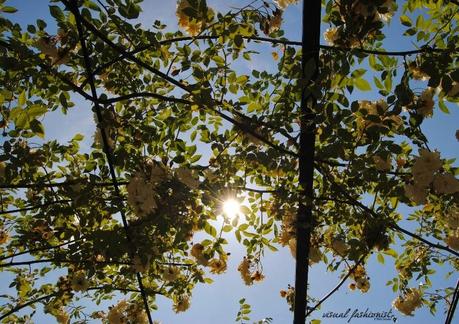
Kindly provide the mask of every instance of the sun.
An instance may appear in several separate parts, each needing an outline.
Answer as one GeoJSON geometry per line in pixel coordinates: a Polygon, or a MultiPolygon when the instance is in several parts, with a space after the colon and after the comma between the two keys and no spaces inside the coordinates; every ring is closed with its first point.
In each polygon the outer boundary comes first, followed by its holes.
{"type": "Polygon", "coordinates": [[[230,199],[225,200],[223,204],[223,212],[228,218],[232,219],[239,215],[240,213],[240,203],[235,199],[230,198],[230,199]]]}

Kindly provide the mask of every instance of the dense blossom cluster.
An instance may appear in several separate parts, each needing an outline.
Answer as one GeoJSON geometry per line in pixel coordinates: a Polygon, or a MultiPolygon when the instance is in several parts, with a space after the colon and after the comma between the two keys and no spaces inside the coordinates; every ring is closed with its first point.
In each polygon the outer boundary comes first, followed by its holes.
{"type": "MultiPolygon", "coordinates": [[[[196,36],[201,33],[207,22],[211,21],[214,15],[213,11],[205,6],[199,6],[196,8],[192,6],[188,0],[179,0],[177,3],[176,15],[178,20],[179,27],[185,30],[188,34],[192,36],[196,36]],[[201,12],[197,9],[200,7],[204,7],[208,10],[205,12],[201,12]],[[188,13],[190,12],[194,12],[195,15],[191,17],[188,13]]],[[[202,2],[202,0],[198,0],[197,3],[202,2]]]]}
{"type": "Polygon", "coordinates": [[[290,5],[298,3],[298,0],[274,0],[275,4],[281,9],[285,9],[290,5]]]}
{"type": "Polygon", "coordinates": [[[148,319],[147,315],[141,306],[135,303],[130,303],[122,299],[119,303],[114,306],[110,307],[108,314],[105,317],[104,314],[100,314],[105,323],[112,324],[130,324],[128,323],[144,324],[148,323],[148,319]]]}
{"type": "Polygon", "coordinates": [[[392,130],[396,130],[404,123],[399,115],[390,113],[388,104],[384,100],[372,101],[364,100],[358,102],[359,106],[358,114],[356,116],[357,129],[361,132],[366,131],[372,127],[377,127],[392,130]]]}
{"type": "Polygon", "coordinates": [[[174,311],[178,313],[181,312],[185,312],[190,306],[190,297],[187,295],[179,295],[174,301],[174,303],[173,307],[174,311]]]}
{"type": "Polygon", "coordinates": [[[89,282],[87,278],[86,272],[84,270],[80,270],[72,274],[71,285],[72,289],[75,291],[86,291],[89,287],[89,282]]]}
{"type": "Polygon", "coordinates": [[[295,288],[288,285],[288,286],[287,290],[282,290],[280,291],[280,295],[281,297],[286,299],[287,303],[289,306],[291,311],[293,311],[295,296],[295,288]]]}
{"type": "Polygon", "coordinates": [[[422,293],[420,289],[413,288],[409,288],[407,292],[404,297],[400,297],[400,296],[395,299],[392,304],[396,309],[405,315],[411,315],[414,310],[422,305],[422,293]]]}
{"type": "Polygon", "coordinates": [[[365,268],[361,265],[358,265],[351,274],[350,276],[354,281],[353,283],[349,284],[349,288],[352,290],[359,289],[361,292],[366,293],[370,288],[370,281],[368,276],[367,276],[365,268]]]}
{"type": "Polygon", "coordinates": [[[425,149],[420,149],[419,156],[415,158],[414,163],[412,167],[413,183],[405,185],[405,195],[416,205],[425,204],[428,192],[428,188],[432,185],[435,192],[439,194],[451,194],[459,192],[459,180],[455,178],[452,174],[441,171],[443,163],[440,157],[440,153],[436,151],[432,152],[425,149]]]}
{"type": "Polygon", "coordinates": [[[369,1],[369,2],[345,0],[335,1],[334,11],[336,9],[338,19],[332,22],[338,26],[328,28],[324,33],[325,40],[331,45],[351,47],[361,47],[366,41],[374,39],[377,35],[382,25],[382,22],[388,22],[394,14],[396,6],[395,1],[391,0],[386,0],[381,3],[369,1]]]}
{"type": "Polygon", "coordinates": [[[244,257],[238,267],[238,270],[245,284],[249,286],[253,284],[253,282],[260,281],[264,279],[264,276],[260,270],[256,268],[256,263],[252,261],[249,257],[244,257]]]}
{"type": "Polygon", "coordinates": [[[41,37],[35,41],[35,47],[41,51],[41,53],[50,58],[53,65],[59,65],[68,63],[70,59],[70,55],[75,45],[69,45],[69,38],[67,34],[63,29],[59,29],[57,36],[47,36],[41,37]],[[60,44],[60,46],[57,45],[60,44]]]}

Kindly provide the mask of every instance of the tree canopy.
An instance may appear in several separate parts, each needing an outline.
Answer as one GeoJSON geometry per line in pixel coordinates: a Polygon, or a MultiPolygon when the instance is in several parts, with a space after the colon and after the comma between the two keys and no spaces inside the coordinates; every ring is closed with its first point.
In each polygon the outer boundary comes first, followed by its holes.
{"type": "MultiPolygon", "coordinates": [[[[299,201],[312,208],[308,264],[322,263],[337,274],[337,289],[347,281],[350,289],[366,293],[372,286],[366,267],[372,254],[384,264],[384,256],[394,258],[398,274],[387,285],[401,296],[392,302],[395,309],[407,316],[424,306],[443,315],[436,305],[446,299],[449,320],[459,297],[458,286],[439,289],[430,283],[437,267],[446,267],[452,274],[459,269],[459,172],[455,159],[431,148],[422,127],[426,121],[455,108],[459,100],[459,2],[451,0],[366,1],[322,0],[322,44],[314,50],[319,60],[302,61],[301,41],[285,39],[281,17],[297,0],[249,1],[226,13],[217,12],[203,0],[178,0],[176,11],[179,30],[172,32],[158,19],[149,26],[137,23],[142,7],[140,0],[50,1],[49,8],[53,21],[37,20],[27,27],[15,22],[16,8],[0,0],[0,107],[3,136],[0,152],[0,270],[12,277],[9,293],[1,296],[0,319],[4,322],[26,323],[38,303],[60,323],[87,322],[79,301],[88,297],[96,303],[122,293],[126,298],[110,308],[93,312],[90,317],[106,323],[152,323],[151,311],[159,294],[172,300],[176,313],[188,310],[195,285],[212,284],[209,275],[227,271],[227,237],[234,236],[247,252],[237,268],[246,286],[273,279],[263,275],[263,256],[286,246],[296,257],[299,201]],[[68,142],[48,138],[44,120],[47,115],[78,110],[81,100],[91,103],[96,129],[95,135],[77,134],[68,142]],[[312,196],[304,196],[304,187],[299,185],[299,158],[305,151],[299,140],[302,129],[314,126],[315,152],[312,196]],[[389,52],[385,47],[386,28],[394,16],[406,27],[398,37],[413,48],[389,52]],[[267,56],[277,63],[264,70],[252,69],[248,63],[267,56]],[[317,102],[305,117],[301,102],[305,93],[317,102]],[[208,236],[197,242],[192,236],[201,231],[208,236]],[[423,286],[412,284],[421,277],[423,286]]],[[[293,309],[295,290],[289,286],[279,293],[293,309]]],[[[310,316],[325,299],[308,295],[310,316]]],[[[244,303],[237,320],[246,321],[244,303]]],[[[457,135],[444,140],[453,143],[459,140],[457,135]]]]}

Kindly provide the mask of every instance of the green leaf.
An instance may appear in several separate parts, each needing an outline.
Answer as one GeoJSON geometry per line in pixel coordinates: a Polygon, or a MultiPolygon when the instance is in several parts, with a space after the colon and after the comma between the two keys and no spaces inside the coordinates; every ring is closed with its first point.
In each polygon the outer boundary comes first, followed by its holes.
{"type": "Polygon", "coordinates": [[[359,90],[364,91],[369,91],[371,90],[371,86],[370,86],[369,82],[362,78],[358,78],[354,80],[354,84],[359,90]]]}
{"type": "Polygon", "coordinates": [[[379,263],[384,264],[384,256],[380,253],[377,254],[377,259],[379,263]]]}
{"type": "Polygon", "coordinates": [[[409,27],[413,26],[412,25],[411,19],[407,16],[406,15],[402,15],[400,18],[400,23],[401,21],[402,25],[409,27]]]}
{"type": "Polygon", "coordinates": [[[204,227],[205,232],[212,236],[212,237],[216,237],[217,236],[217,232],[215,228],[216,227],[214,227],[208,223],[206,223],[204,227]]]}
{"type": "Polygon", "coordinates": [[[30,121],[30,128],[35,134],[36,135],[41,138],[44,138],[45,132],[45,131],[44,127],[42,123],[36,119],[34,119],[30,121]]]}
{"type": "Polygon", "coordinates": [[[13,13],[17,12],[17,9],[11,6],[4,6],[6,7],[2,7],[1,10],[2,12],[9,13],[13,13]]]}
{"type": "Polygon", "coordinates": [[[234,40],[234,42],[237,48],[241,48],[243,44],[243,38],[242,36],[238,34],[239,35],[235,35],[234,40]]]}
{"type": "Polygon", "coordinates": [[[63,21],[65,18],[65,16],[60,7],[56,6],[49,6],[50,14],[59,21],[63,21]]]}
{"type": "Polygon", "coordinates": [[[26,93],[24,89],[19,96],[18,99],[18,103],[20,107],[21,105],[21,107],[25,105],[26,101],[26,93]]]}
{"type": "Polygon", "coordinates": [[[439,100],[439,107],[441,111],[447,114],[451,113],[450,112],[448,108],[444,102],[445,101],[439,100]]]}

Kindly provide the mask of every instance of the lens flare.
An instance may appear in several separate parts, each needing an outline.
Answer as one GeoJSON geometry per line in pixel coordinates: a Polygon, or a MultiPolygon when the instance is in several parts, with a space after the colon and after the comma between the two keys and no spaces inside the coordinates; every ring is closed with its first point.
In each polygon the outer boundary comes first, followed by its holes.
{"type": "Polygon", "coordinates": [[[239,215],[240,213],[240,204],[237,200],[233,199],[227,199],[223,204],[223,212],[228,218],[232,219],[239,215]]]}

